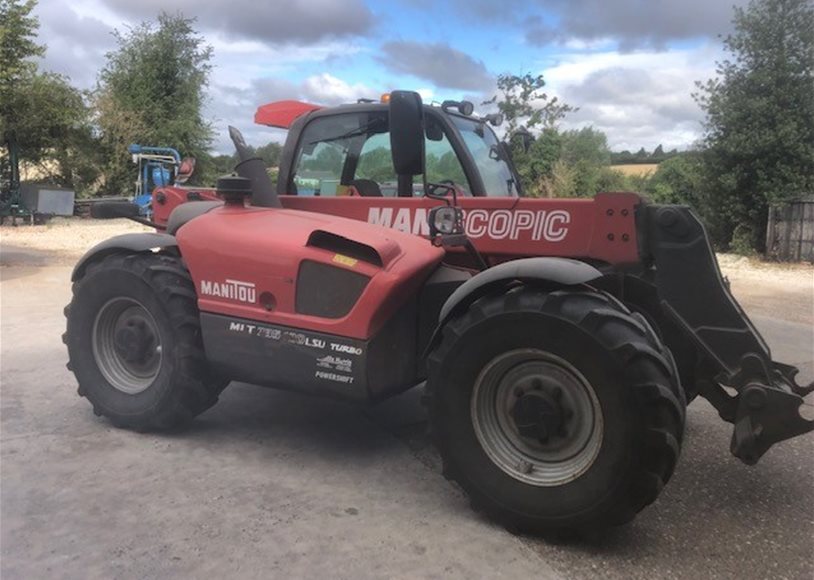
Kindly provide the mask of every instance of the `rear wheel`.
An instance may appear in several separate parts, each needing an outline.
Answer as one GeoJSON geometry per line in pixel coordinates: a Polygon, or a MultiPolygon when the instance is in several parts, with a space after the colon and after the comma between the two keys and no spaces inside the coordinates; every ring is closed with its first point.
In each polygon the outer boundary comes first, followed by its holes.
{"type": "Polygon", "coordinates": [[[514,530],[533,532],[619,524],[628,521],[655,499],[673,471],[678,458],[684,423],[684,408],[671,357],[643,318],[633,314],[609,295],[593,292],[563,291],[548,293],[520,286],[502,295],[482,297],[444,327],[442,340],[430,358],[429,379],[431,430],[445,464],[445,473],[458,482],[470,496],[474,505],[514,530]]]}
{"type": "Polygon", "coordinates": [[[88,265],[84,275],[73,286],[73,300],[66,309],[67,330],[63,338],[68,347],[70,361],[68,365],[77,377],[80,395],[88,398],[97,414],[105,416],[118,426],[144,430],[168,429],[182,425],[214,404],[227,382],[210,369],[204,355],[194,286],[180,258],[150,253],[111,255],[88,265]]]}

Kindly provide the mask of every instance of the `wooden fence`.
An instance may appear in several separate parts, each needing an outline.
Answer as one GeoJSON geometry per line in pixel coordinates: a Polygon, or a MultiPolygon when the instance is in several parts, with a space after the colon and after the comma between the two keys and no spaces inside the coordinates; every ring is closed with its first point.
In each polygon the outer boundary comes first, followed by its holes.
{"type": "Polygon", "coordinates": [[[808,261],[814,263],[814,197],[791,202],[781,207],[770,207],[767,231],[766,250],[768,257],[784,261],[808,261]]]}

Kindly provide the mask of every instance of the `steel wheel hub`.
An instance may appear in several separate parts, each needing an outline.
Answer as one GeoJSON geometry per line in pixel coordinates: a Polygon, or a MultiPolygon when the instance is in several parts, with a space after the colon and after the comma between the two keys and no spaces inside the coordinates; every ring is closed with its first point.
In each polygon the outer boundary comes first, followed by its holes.
{"type": "Polygon", "coordinates": [[[488,363],[477,378],[471,398],[471,414],[475,433],[483,449],[497,466],[515,479],[537,486],[561,485],[579,477],[593,464],[601,447],[603,418],[598,400],[592,386],[574,366],[552,353],[533,349],[519,349],[502,354],[488,363]]]}
{"type": "Polygon", "coordinates": [[[106,380],[116,389],[128,394],[137,394],[145,390],[152,384],[160,369],[162,358],[162,349],[158,327],[152,316],[142,304],[130,298],[121,297],[110,300],[97,313],[92,332],[92,345],[94,357],[98,368],[106,380]]]}
{"type": "Polygon", "coordinates": [[[558,388],[551,393],[542,390],[542,381],[537,379],[532,381],[531,390],[524,391],[522,387],[516,387],[515,392],[517,399],[511,410],[511,415],[514,421],[516,430],[522,437],[538,441],[542,444],[546,444],[553,438],[567,436],[566,421],[566,414],[571,415],[570,410],[562,408],[562,391],[558,388]]]}

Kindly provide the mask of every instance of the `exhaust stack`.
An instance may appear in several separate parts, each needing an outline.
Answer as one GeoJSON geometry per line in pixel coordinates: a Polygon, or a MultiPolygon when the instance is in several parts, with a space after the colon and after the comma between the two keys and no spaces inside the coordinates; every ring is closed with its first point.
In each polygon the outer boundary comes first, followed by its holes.
{"type": "Polygon", "coordinates": [[[249,179],[251,183],[252,205],[262,207],[282,207],[273,184],[270,179],[263,161],[254,155],[246,143],[240,131],[234,127],[229,126],[229,135],[236,149],[240,161],[235,167],[236,173],[241,177],[249,179]]]}

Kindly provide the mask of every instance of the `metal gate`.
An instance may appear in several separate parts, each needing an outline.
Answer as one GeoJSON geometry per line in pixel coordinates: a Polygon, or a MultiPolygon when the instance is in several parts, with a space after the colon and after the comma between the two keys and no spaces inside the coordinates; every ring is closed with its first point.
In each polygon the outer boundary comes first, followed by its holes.
{"type": "Polygon", "coordinates": [[[808,261],[814,263],[814,197],[796,200],[783,206],[770,208],[768,221],[766,245],[767,256],[783,261],[808,261]]]}

